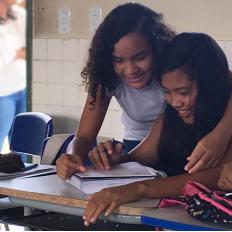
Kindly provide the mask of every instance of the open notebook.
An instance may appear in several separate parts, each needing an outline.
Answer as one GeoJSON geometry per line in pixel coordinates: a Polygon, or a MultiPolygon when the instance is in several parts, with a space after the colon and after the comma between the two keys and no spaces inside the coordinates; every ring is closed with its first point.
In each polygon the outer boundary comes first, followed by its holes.
{"type": "Polygon", "coordinates": [[[76,173],[66,181],[71,184],[80,190],[87,194],[92,194],[99,191],[104,188],[116,186],[123,185],[131,183],[138,181],[147,180],[157,178],[162,178],[167,176],[164,172],[156,170],[152,168],[144,166],[136,162],[131,162],[127,163],[119,164],[114,166],[109,170],[97,170],[90,166],[85,173],[76,173]]]}

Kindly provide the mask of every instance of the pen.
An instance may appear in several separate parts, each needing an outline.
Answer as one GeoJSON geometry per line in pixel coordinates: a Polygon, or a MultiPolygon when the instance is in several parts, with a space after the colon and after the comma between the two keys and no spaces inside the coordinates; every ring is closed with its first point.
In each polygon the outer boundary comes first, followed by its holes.
{"type": "Polygon", "coordinates": [[[37,164],[33,164],[26,166],[19,171],[27,171],[37,167],[39,165],[37,164]]]}

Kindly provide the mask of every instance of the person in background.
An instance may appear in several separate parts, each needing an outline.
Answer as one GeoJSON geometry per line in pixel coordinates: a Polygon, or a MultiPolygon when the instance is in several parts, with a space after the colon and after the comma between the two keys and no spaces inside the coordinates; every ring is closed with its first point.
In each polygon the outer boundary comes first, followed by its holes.
{"type": "MultiPolygon", "coordinates": [[[[125,153],[137,146],[148,134],[153,124],[163,112],[166,105],[163,90],[156,79],[158,63],[163,51],[175,34],[168,26],[163,23],[162,15],[142,5],[134,3],[129,3],[119,6],[112,10],[106,17],[97,30],[93,38],[89,51],[89,57],[85,68],[81,73],[87,84],[88,95],[84,109],[81,118],[79,127],[73,140],[70,144],[66,152],[56,161],[57,173],[61,178],[66,179],[77,171],[85,171],[86,168],[83,163],[87,156],[88,152],[92,148],[97,135],[101,127],[110,102],[113,96],[115,97],[122,109],[122,122],[124,126],[124,137],[123,144],[125,153]]],[[[214,130],[205,135],[199,142],[194,150],[187,157],[189,163],[186,164],[186,170],[190,172],[216,165],[222,158],[226,147],[231,137],[232,113],[232,98],[231,100],[228,109],[220,122],[216,125],[214,130]],[[217,151],[221,151],[220,155],[217,151]]]]}
{"type": "Polygon", "coordinates": [[[26,63],[25,59],[26,55],[25,43],[26,39],[26,13],[24,9],[16,5],[17,0],[0,0],[0,109],[1,107],[0,116],[0,150],[1,150],[5,138],[10,135],[10,131],[14,117],[17,114],[26,111],[26,63]]]}
{"type": "Polygon", "coordinates": [[[223,190],[230,191],[232,191],[232,162],[229,163],[224,165],[224,166],[221,173],[218,183],[219,188],[223,190]]]}
{"type": "Polygon", "coordinates": [[[217,183],[223,164],[232,160],[232,139],[226,149],[224,160],[214,168],[205,169],[191,174],[185,172],[186,159],[200,140],[213,129],[222,118],[227,106],[231,93],[232,83],[229,69],[226,57],[221,49],[211,37],[202,33],[182,33],[174,38],[167,49],[161,61],[159,79],[159,83],[162,85],[168,105],[162,117],[155,123],[148,137],[132,151],[127,155],[122,156],[119,147],[109,152],[111,141],[101,144],[95,149],[89,153],[90,160],[97,166],[100,162],[102,166],[107,159],[108,165],[113,165],[120,162],[138,161],[144,165],[151,166],[156,169],[165,171],[168,176],[167,178],[136,182],[131,184],[110,188],[104,189],[92,195],[83,216],[86,225],[94,223],[100,214],[104,211],[106,217],[116,208],[121,205],[137,200],[144,197],[157,198],[170,196],[174,196],[180,194],[186,182],[190,180],[199,182],[213,189],[217,189],[217,183]]]}
{"type": "Polygon", "coordinates": [[[26,0],[18,0],[17,3],[17,5],[23,8],[26,8],[26,0]]]}

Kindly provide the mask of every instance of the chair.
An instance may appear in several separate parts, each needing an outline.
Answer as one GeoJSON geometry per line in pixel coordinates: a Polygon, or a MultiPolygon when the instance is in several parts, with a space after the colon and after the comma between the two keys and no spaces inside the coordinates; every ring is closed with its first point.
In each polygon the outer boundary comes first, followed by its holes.
{"type": "MultiPolygon", "coordinates": [[[[66,152],[67,147],[74,137],[74,134],[56,134],[52,136],[47,138],[43,141],[42,153],[41,158],[41,164],[46,164],[55,165],[56,161],[62,154],[66,152]]],[[[98,136],[92,146],[94,147],[95,146],[100,142],[108,140],[113,138],[98,136]]],[[[85,160],[85,164],[87,165],[91,164],[89,160],[85,160]]]]}
{"type": "Polygon", "coordinates": [[[69,144],[72,140],[74,138],[74,134],[56,134],[52,136],[47,138],[43,141],[42,150],[41,160],[40,164],[46,164],[55,165],[56,161],[61,155],[61,154],[65,153],[67,148],[69,144]]]}
{"type": "Polygon", "coordinates": [[[37,112],[24,112],[26,113],[21,113],[15,116],[12,127],[12,131],[10,139],[10,150],[13,151],[26,153],[30,154],[41,155],[42,153],[42,146],[43,142],[47,137],[51,136],[53,132],[53,128],[52,119],[49,115],[43,113],[37,112]]]}

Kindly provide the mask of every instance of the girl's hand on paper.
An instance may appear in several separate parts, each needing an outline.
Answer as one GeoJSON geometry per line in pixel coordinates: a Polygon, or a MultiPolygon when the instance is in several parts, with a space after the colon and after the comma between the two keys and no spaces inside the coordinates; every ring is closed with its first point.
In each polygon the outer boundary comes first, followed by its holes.
{"type": "Polygon", "coordinates": [[[227,190],[232,191],[232,162],[229,163],[224,165],[224,166],[221,173],[218,183],[218,187],[222,189],[223,190],[227,190]]]}
{"type": "Polygon", "coordinates": [[[104,216],[106,217],[110,215],[113,211],[115,209],[121,205],[124,204],[135,201],[142,197],[143,195],[143,188],[140,188],[139,182],[135,183],[134,183],[117,187],[108,188],[101,190],[101,191],[94,194],[90,197],[87,207],[84,212],[83,216],[84,224],[85,226],[89,226],[91,223],[95,223],[100,214],[104,211],[105,211],[104,216]]]}
{"type": "Polygon", "coordinates": [[[76,171],[85,172],[86,170],[87,169],[83,166],[83,162],[80,156],[76,155],[64,154],[56,161],[56,165],[57,175],[61,178],[65,180],[72,176],[76,171]]]}
{"type": "Polygon", "coordinates": [[[188,162],[185,167],[185,170],[189,172],[190,173],[196,172],[200,170],[212,167],[214,167],[223,159],[225,150],[227,146],[228,142],[228,141],[227,137],[223,136],[213,131],[207,135],[200,140],[197,144],[191,155],[186,159],[190,162],[188,162]]]}
{"type": "Polygon", "coordinates": [[[118,163],[122,152],[122,144],[120,143],[118,143],[114,145],[112,141],[108,141],[103,143],[104,142],[99,143],[97,147],[93,148],[89,153],[88,156],[90,160],[95,167],[96,168],[102,170],[106,170],[110,169],[112,165],[114,165],[118,163]]]}

